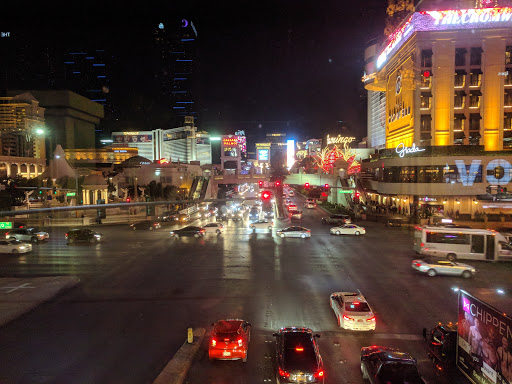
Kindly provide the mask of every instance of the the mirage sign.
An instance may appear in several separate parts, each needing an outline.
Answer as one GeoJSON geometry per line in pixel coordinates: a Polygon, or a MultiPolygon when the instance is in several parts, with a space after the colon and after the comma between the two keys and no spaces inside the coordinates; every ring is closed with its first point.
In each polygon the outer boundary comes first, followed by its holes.
{"type": "Polygon", "coordinates": [[[512,379],[512,353],[510,347],[512,343],[512,318],[464,291],[460,289],[458,303],[458,331],[457,354],[457,366],[466,377],[476,384],[512,384],[512,379]]]}

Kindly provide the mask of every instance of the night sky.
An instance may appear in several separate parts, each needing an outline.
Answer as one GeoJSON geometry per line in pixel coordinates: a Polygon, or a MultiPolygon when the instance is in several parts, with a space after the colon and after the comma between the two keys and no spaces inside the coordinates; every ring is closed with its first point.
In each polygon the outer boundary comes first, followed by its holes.
{"type": "Polygon", "coordinates": [[[200,74],[200,128],[221,133],[232,133],[236,130],[260,125],[262,133],[280,126],[298,134],[297,139],[323,136],[328,132],[339,133],[341,125],[346,125],[351,133],[359,137],[366,137],[366,94],[360,80],[363,72],[364,48],[370,39],[383,36],[386,0],[349,1],[345,0],[303,1],[276,0],[252,2],[243,1],[199,2],[89,2],[78,5],[71,2],[40,2],[27,8],[25,4],[7,20],[3,12],[2,30],[22,30],[27,35],[33,34],[37,41],[59,39],[63,42],[80,45],[82,41],[97,41],[111,49],[117,58],[118,68],[112,82],[112,95],[124,118],[137,119],[132,99],[144,97],[151,99],[156,94],[152,86],[148,54],[152,29],[160,22],[185,18],[193,20],[198,31],[200,74]]]}

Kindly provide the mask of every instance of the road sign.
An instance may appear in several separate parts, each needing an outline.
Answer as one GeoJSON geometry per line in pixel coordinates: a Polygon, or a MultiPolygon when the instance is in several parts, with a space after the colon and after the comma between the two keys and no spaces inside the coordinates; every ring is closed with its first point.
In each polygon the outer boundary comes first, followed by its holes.
{"type": "Polygon", "coordinates": [[[11,222],[0,222],[0,229],[12,229],[13,227],[13,223],[11,222]]]}
{"type": "Polygon", "coordinates": [[[68,192],[67,191],[66,196],[70,197],[71,196],[76,196],[76,193],[74,192],[68,192]]]}
{"type": "Polygon", "coordinates": [[[347,194],[352,193],[355,191],[351,190],[339,190],[338,193],[345,193],[347,194]]]}

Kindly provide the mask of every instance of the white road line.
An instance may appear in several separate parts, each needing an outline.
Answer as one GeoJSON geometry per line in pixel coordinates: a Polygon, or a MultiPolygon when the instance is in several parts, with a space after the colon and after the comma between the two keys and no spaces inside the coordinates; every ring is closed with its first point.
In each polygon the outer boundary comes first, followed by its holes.
{"type": "Polygon", "coordinates": [[[22,289],[37,288],[33,286],[30,286],[30,283],[26,283],[18,286],[10,286],[0,287],[0,289],[6,289],[5,293],[10,293],[15,291],[19,289],[22,289]]]}

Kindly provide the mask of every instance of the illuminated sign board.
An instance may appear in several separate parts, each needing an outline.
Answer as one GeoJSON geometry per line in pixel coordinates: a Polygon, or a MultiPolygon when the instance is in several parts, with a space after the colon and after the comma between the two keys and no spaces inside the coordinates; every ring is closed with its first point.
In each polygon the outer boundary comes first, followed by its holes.
{"type": "Polygon", "coordinates": [[[139,135],[138,132],[128,133],[130,132],[124,132],[123,135],[113,135],[113,139],[114,143],[144,143],[151,142],[152,140],[152,135],[139,135]]]}
{"type": "Polygon", "coordinates": [[[261,161],[268,161],[269,159],[269,150],[267,149],[259,149],[258,152],[258,160],[261,161]]]}
{"type": "Polygon", "coordinates": [[[402,158],[407,154],[414,153],[418,152],[425,151],[425,149],[422,149],[418,147],[417,148],[413,142],[412,147],[404,147],[406,146],[402,143],[400,143],[396,148],[396,153],[402,158]]]}
{"type": "Polygon", "coordinates": [[[12,229],[13,227],[13,223],[11,222],[0,222],[0,229],[12,229]]]}
{"type": "Polygon", "coordinates": [[[504,7],[506,8],[488,8],[457,10],[433,11],[424,11],[414,13],[402,26],[389,36],[389,40],[387,45],[381,54],[377,58],[376,64],[379,69],[415,32],[426,31],[459,30],[457,29],[480,29],[485,28],[508,27],[512,27],[512,8],[504,7]]]}
{"type": "Polygon", "coordinates": [[[354,137],[346,137],[339,135],[335,137],[330,137],[328,134],[327,136],[327,145],[336,144],[342,144],[345,146],[346,146],[356,140],[356,138],[354,137]]]}
{"type": "Polygon", "coordinates": [[[66,195],[68,197],[76,196],[76,193],[74,192],[67,192],[66,195]]]}
{"type": "Polygon", "coordinates": [[[226,147],[237,147],[238,145],[238,137],[229,135],[230,136],[223,136],[222,141],[223,146],[226,147]]]}
{"type": "Polygon", "coordinates": [[[295,162],[295,141],[293,140],[287,140],[287,166],[288,170],[291,169],[291,168],[295,162]]]}
{"type": "MultiPolygon", "coordinates": [[[[241,153],[246,153],[247,149],[246,144],[246,136],[242,135],[238,135],[236,134],[237,140],[237,144],[239,145],[241,153]]],[[[237,133],[240,132],[244,132],[242,131],[238,131],[237,133]]]]}

